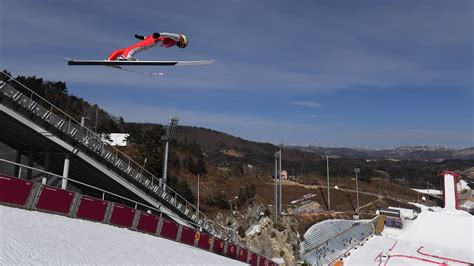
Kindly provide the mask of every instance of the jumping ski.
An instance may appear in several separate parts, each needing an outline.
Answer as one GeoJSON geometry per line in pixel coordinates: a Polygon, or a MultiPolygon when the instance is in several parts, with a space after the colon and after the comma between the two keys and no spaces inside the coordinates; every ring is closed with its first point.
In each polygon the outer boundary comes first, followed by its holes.
{"type": "Polygon", "coordinates": [[[121,66],[125,65],[132,66],[130,65],[139,66],[185,66],[204,65],[213,64],[214,60],[190,61],[136,61],[116,60],[112,61],[100,60],[77,60],[66,58],[68,65],[82,65],[89,66],[93,65],[114,66],[121,66]]]}

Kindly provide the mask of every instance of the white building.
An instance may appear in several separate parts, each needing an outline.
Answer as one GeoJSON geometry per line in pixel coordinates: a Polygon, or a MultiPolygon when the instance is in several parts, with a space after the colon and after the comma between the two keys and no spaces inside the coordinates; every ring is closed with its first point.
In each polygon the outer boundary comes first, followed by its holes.
{"type": "Polygon", "coordinates": [[[110,144],[110,145],[115,146],[127,146],[127,139],[129,136],[129,134],[127,133],[111,133],[109,134],[102,134],[102,139],[110,144]]]}
{"type": "Polygon", "coordinates": [[[287,180],[288,178],[288,174],[286,170],[282,170],[281,173],[281,179],[283,180],[287,180]]]}

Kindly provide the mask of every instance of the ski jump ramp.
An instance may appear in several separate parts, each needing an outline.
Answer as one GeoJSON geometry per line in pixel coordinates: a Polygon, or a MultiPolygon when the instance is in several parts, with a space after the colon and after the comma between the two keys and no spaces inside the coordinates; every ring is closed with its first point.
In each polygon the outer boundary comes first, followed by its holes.
{"type": "Polygon", "coordinates": [[[10,142],[6,144],[14,148],[28,143],[30,144],[16,149],[31,150],[28,146],[36,146],[39,150],[61,153],[70,157],[71,165],[71,176],[86,179],[98,186],[112,186],[128,197],[133,196],[143,202],[161,211],[180,224],[202,229],[217,236],[225,237],[230,233],[218,225],[201,213],[197,215],[197,210],[195,206],[187,201],[166,185],[161,184],[160,180],[130,158],[101,139],[99,135],[85,127],[61,110],[53,105],[30,89],[22,85],[21,91],[5,81],[0,81],[0,118],[3,126],[0,130],[3,139],[10,142]],[[25,139],[20,141],[16,139],[17,134],[22,135],[25,139]]]}

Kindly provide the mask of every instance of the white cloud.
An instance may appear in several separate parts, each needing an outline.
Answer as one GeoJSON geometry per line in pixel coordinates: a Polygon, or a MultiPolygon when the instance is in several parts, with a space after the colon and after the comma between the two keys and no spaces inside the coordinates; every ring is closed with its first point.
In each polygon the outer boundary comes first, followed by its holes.
{"type": "Polygon", "coordinates": [[[321,104],[317,102],[309,101],[289,101],[288,104],[298,106],[312,108],[320,108],[321,106],[321,104]]]}

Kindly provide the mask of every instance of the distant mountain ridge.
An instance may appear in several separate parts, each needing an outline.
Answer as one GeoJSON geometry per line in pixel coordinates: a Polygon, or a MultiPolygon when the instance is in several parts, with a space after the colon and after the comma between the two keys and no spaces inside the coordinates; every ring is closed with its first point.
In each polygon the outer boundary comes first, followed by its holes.
{"type": "MultiPolygon", "coordinates": [[[[372,159],[381,158],[401,160],[435,161],[452,160],[456,159],[465,160],[474,160],[474,147],[459,149],[452,149],[436,146],[404,146],[393,149],[376,149],[354,148],[343,147],[337,148],[317,146],[284,146],[284,150],[301,151],[309,152],[316,155],[323,156],[328,152],[334,157],[338,157],[358,159],[372,159]]],[[[193,141],[202,146],[205,152],[217,152],[226,149],[234,149],[246,153],[267,153],[271,156],[273,152],[277,150],[279,146],[268,143],[261,143],[247,140],[225,133],[210,129],[186,126],[180,126],[176,137],[181,141],[193,141]]]]}
{"type": "Polygon", "coordinates": [[[375,158],[388,158],[402,160],[438,161],[455,159],[470,160],[474,159],[474,147],[459,149],[449,149],[437,146],[405,146],[393,149],[381,149],[381,150],[357,148],[332,148],[317,146],[290,146],[293,148],[299,149],[321,155],[325,155],[328,151],[333,156],[368,159],[375,158]]]}

